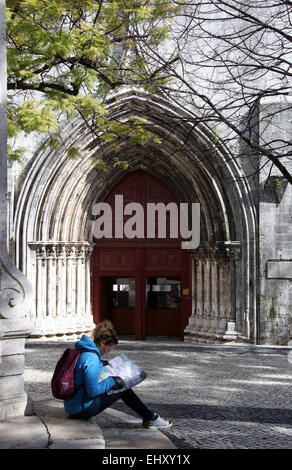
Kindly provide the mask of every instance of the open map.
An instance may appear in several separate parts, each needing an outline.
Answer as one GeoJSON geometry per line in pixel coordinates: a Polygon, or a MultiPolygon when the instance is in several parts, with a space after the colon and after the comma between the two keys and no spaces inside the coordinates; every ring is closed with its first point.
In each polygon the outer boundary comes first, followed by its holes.
{"type": "Polygon", "coordinates": [[[133,362],[123,353],[109,361],[108,365],[103,368],[100,376],[99,381],[103,380],[109,376],[118,376],[122,378],[125,383],[125,387],[119,390],[109,390],[107,393],[109,394],[121,392],[131,388],[141,382],[146,378],[147,374],[139,367],[133,362]]]}

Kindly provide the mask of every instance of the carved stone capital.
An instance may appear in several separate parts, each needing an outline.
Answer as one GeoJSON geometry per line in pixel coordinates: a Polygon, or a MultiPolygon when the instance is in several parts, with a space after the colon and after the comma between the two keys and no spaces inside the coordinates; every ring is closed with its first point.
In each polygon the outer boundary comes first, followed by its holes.
{"type": "Polygon", "coordinates": [[[226,248],[226,254],[227,258],[231,261],[237,261],[241,259],[241,250],[240,245],[229,243],[231,244],[227,244],[225,250],[226,248]]]}
{"type": "Polygon", "coordinates": [[[236,242],[223,242],[207,243],[203,243],[196,249],[191,251],[192,258],[196,261],[209,259],[212,260],[217,260],[221,262],[228,262],[233,259],[240,259],[240,242],[234,241],[236,242]]]}
{"type": "Polygon", "coordinates": [[[90,243],[86,241],[76,242],[40,242],[30,242],[29,245],[30,248],[35,251],[37,259],[47,260],[68,259],[77,259],[79,258],[83,260],[90,257],[93,249],[90,243]]]}

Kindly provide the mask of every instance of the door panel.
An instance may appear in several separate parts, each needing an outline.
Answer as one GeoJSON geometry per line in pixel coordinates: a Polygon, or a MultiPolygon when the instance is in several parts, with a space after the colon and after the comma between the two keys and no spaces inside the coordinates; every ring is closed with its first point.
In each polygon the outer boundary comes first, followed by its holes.
{"type": "Polygon", "coordinates": [[[135,278],[123,278],[120,277],[116,278],[111,278],[111,286],[112,308],[112,321],[116,330],[120,334],[135,334],[135,305],[136,303],[135,278]]]}
{"type": "Polygon", "coordinates": [[[176,309],[152,309],[148,308],[147,311],[147,335],[150,336],[160,335],[175,336],[180,336],[180,310],[176,309]]]}
{"type": "Polygon", "coordinates": [[[101,277],[99,280],[99,284],[98,288],[99,292],[99,300],[100,298],[99,305],[100,305],[99,312],[99,321],[106,319],[111,318],[112,307],[111,292],[111,278],[107,277],[101,277]]]}
{"type": "Polygon", "coordinates": [[[116,331],[119,333],[117,334],[134,335],[135,333],[135,308],[125,307],[113,307],[112,314],[112,321],[116,331]]]}
{"type": "Polygon", "coordinates": [[[155,335],[180,336],[180,317],[181,295],[181,280],[177,278],[161,277],[152,277],[147,278],[146,293],[147,308],[146,312],[147,320],[147,336],[155,335]]]}
{"type": "MultiPolygon", "coordinates": [[[[169,231],[169,215],[167,211],[166,238],[160,238],[157,233],[158,223],[158,214],[156,215],[155,224],[156,229],[154,238],[147,238],[144,230],[144,238],[115,238],[115,227],[113,222],[113,238],[94,239],[95,245],[92,261],[92,299],[94,319],[96,323],[104,318],[110,318],[119,334],[135,334],[136,339],[145,339],[146,335],[173,335],[183,337],[188,318],[191,313],[191,268],[190,255],[187,250],[181,250],[181,237],[171,238],[169,231]],[[160,276],[179,280],[180,291],[179,302],[168,300],[166,294],[163,301],[163,290],[159,291],[159,287],[154,288],[152,299],[148,300],[147,281],[152,276],[156,281],[151,283],[162,286],[160,276]],[[113,291],[113,278],[117,286],[117,276],[135,280],[135,303],[131,302],[133,295],[129,297],[126,291],[118,293],[113,291]],[[153,300],[156,295],[157,303],[153,300]]],[[[145,215],[144,226],[146,227],[147,203],[178,203],[171,191],[164,183],[154,176],[143,170],[128,172],[124,178],[111,189],[104,201],[110,205],[113,217],[117,215],[122,218],[119,222],[126,222],[131,216],[120,213],[115,196],[123,196],[124,205],[133,202],[139,203],[143,206],[145,215]]]]}

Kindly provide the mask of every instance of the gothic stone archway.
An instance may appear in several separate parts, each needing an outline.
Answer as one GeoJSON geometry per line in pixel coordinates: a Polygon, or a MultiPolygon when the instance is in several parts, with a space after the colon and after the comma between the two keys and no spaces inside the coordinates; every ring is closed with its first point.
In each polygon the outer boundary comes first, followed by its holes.
{"type": "MultiPolygon", "coordinates": [[[[148,119],[149,130],[164,143],[160,144],[154,139],[144,146],[131,145],[128,140],[121,142],[120,158],[129,162],[131,171],[145,170],[170,189],[177,202],[201,203],[201,243],[199,248],[191,253],[191,312],[185,335],[201,340],[223,339],[229,319],[234,321],[239,337],[251,341],[257,340],[256,272],[256,231],[255,212],[248,185],[239,166],[206,126],[188,124],[186,111],[158,99],[151,99],[137,93],[128,93],[109,103],[109,114],[126,121],[134,116],[148,119]],[[172,127],[171,122],[182,123],[172,127]]],[[[15,246],[17,266],[26,274],[33,284],[35,298],[33,316],[35,336],[64,335],[68,337],[90,329],[93,325],[90,278],[90,262],[94,241],[92,235],[93,216],[92,210],[97,201],[105,201],[111,189],[123,179],[125,171],[117,166],[106,173],[94,165],[96,159],[113,160],[116,154],[111,144],[106,144],[101,148],[79,121],[64,128],[64,141],[79,146],[81,157],[73,160],[68,160],[65,147],[54,153],[49,149],[33,156],[17,194],[15,214],[15,246]]],[[[143,336],[142,322],[137,331],[143,336]]]]}

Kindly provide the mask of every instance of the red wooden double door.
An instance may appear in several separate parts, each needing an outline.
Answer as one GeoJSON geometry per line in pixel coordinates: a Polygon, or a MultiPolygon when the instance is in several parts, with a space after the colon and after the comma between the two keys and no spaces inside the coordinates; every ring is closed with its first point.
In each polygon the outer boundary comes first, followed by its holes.
{"type": "MultiPolygon", "coordinates": [[[[92,307],[95,324],[106,318],[111,319],[118,334],[126,334],[135,335],[136,339],[144,339],[148,336],[158,335],[179,336],[182,340],[184,330],[191,312],[191,268],[189,251],[181,248],[181,237],[174,238],[170,237],[169,222],[169,212],[166,210],[166,236],[158,236],[158,219],[156,219],[155,237],[147,239],[147,208],[149,203],[157,203],[161,202],[166,205],[171,202],[178,204],[169,188],[157,178],[142,170],[129,172],[112,190],[105,200],[112,211],[112,238],[97,238],[92,258],[92,307]],[[135,238],[115,238],[115,217],[118,216],[115,196],[119,196],[119,201],[123,200],[123,211],[128,203],[139,203],[143,209],[144,225],[145,232],[143,238],[140,233],[135,238]]],[[[125,228],[127,223],[134,214],[128,211],[128,215],[122,214],[117,223],[125,228]]]]}

